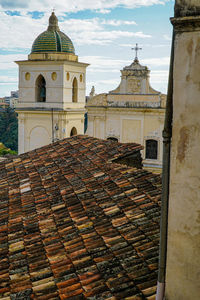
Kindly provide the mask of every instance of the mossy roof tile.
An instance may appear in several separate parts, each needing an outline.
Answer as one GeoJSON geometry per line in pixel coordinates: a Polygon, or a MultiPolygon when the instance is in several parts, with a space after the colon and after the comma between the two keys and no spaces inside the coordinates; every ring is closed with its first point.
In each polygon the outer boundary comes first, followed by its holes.
{"type": "Polygon", "coordinates": [[[84,136],[75,136],[26,153],[15,159],[6,160],[0,164],[1,185],[0,192],[2,199],[0,203],[0,258],[0,298],[31,299],[150,299],[155,296],[155,288],[157,276],[158,242],[161,185],[159,176],[141,169],[133,168],[111,162],[112,159],[130,155],[142,149],[141,145],[115,143],[84,136]],[[10,167],[14,170],[10,178],[10,167]]]}

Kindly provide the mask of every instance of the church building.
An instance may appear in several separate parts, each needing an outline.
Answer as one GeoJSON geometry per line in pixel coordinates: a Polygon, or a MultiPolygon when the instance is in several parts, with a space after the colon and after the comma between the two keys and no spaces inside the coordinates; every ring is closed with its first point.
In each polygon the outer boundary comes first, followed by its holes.
{"type": "Polygon", "coordinates": [[[19,65],[19,103],[16,110],[18,114],[19,134],[18,138],[19,144],[19,154],[48,144],[57,140],[77,134],[84,134],[85,98],[85,82],[86,68],[88,64],[79,62],[72,42],[69,37],[59,30],[58,20],[54,12],[51,13],[47,30],[40,34],[34,41],[30,55],[28,56],[28,60],[15,62],[19,65]]]}
{"type": "Polygon", "coordinates": [[[89,98],[86,106],[88,113],[88,128],[86,133],[91,136],[104,139],[112,139],[123,143],[134,142],[144,145],[144,149],[142,154],[143,158],[143,164],[149,168],[160,172],[162,163],[162,132],[164,124],[164,120],[166,100],[166,95],[153,89],[150,85],[149,80],[149,75],[150,71],[147,67],[140,64],[137,55],[137,51],[140,49],[136,43],[135,51],[136,49],[136,55],[133,63],[129,66],[124,67],[121,71],[121,82],[115,90],[106,93],[95,95],[89,98]]]}

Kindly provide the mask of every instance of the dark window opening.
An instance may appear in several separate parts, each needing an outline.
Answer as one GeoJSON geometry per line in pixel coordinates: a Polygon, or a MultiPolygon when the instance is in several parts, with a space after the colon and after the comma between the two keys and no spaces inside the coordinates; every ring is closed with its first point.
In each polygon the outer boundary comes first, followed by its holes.
{"type": "Polygon", "coordinates": [[[74,78],[72,86],[72,102],[77,102],[77,97],[78,99],[77,95],[78,97],[78,85],[77,80],[78,79],[74,78]]]}
{"type": "Polygon", "coordinates": [[[85,113],[84,118],[84,135],[86,133],[88,126],[88,113],[85,113]]]}
{"type": "Polygon", "coordinates": [[[36,81],[36,102],[46,102],[46,82],[43,76],[41,75],[39,75],[36,81]]]}
{"type": "Polygon", "coordinates": [[[74,127],[73,127],[70,133],[70,137],[71,136],[77,135],[77,129],[74,127]]]}
{"type": "Polygon", "coordinates": [[[118,142],[118,139],[114,137],[110,137],[106,139],[109,140],[113,141],[118,142]]]}
{"type": "Polygon", "coordinates": [[[158,142],[156,140],[150,139],[151,140],[146,140],[146,159],[157,159],[158,151],[158,142]]]}

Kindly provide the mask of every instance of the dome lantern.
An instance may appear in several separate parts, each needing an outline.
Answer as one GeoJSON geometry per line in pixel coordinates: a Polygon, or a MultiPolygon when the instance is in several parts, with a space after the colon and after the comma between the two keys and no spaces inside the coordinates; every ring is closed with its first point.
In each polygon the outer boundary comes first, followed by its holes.
{"type": "Polygon", "coordinates": [[[58,20],[54,12],[52,12],[51,16],[49,18],[49,25],[47,30],[50,31],[60,31],[58,24],[58,20]]]}
{"type": "Polygon", "coordinates": [[[56,60],[63,59],[71,60],[76,61],[78,57],[75,54],[75,50],[73,44],[71,40],[66,34],[61,31],[60,30],[58,24],[58,19],[53,11],[51,15],[49,18],[49,24],[47,30],[43,32],[37,37],[33,43],[31,51],[31,53],[29,56],[29,60],[42,59],[44,59],[44,55],[45,55],[45,59],[50,60],[48,59],[52,60],[56,55],[56,60]]]}

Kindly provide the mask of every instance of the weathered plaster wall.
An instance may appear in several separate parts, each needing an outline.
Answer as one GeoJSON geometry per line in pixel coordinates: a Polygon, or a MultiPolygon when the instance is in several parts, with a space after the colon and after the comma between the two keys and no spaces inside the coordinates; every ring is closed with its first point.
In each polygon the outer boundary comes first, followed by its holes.
{"type": "Polygon", "coordinates": [[[200,15],[200,4],[199,0],[176,0],[175,9],[175,16],[178,17],[183,16],[187,16],[192,15],[192,16],[196,15],[200,15]]]}
{"type": "Polygon", "coordinates": [[[174,80],[174,92],[173,101],[174,105],[173,122],[172,150],[171,155],[170,189],[169,216],[168,247],[166,290],[166,298],[170,300],[199,300],[200,298],[200,30],[196,31],[180,32],[176,34],[175,47],[174,80]]]}
{"type": "Polygon", "coordinates": [[[131,119],[125,118],[123,119],[122,120],[122,126],[121,130],[122,134],[122,142],[130,142],[130,140],[135,141],[133,142],[140,143],[141,145],[143,133],[143,120],[139,119],[137,119],[129,118],[131,119]],[[131,128],[132,130],[129,129],[131,128]]]}

